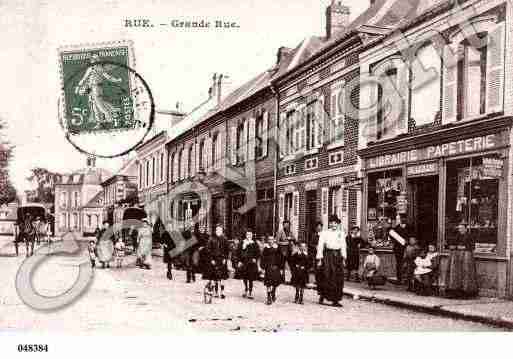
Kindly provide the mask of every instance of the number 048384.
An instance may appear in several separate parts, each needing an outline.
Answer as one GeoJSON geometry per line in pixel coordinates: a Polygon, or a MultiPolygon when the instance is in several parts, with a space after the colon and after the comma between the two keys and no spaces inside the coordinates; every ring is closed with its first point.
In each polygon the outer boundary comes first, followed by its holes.
{"type": "Polygon", "coordinates": [[[19,344],[17,350],[18,348],[18,352],[48,352],[48,345],[46,344],[19,344]]]}

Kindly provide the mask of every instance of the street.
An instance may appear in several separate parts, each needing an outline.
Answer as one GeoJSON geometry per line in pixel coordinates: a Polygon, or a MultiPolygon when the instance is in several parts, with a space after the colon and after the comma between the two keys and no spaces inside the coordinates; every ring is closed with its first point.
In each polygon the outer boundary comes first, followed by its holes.
{"type": "MultiPolygon", "coordinates": [[[[185,272],[174,270],[174,281],[168,281],[165,276],[165,268],[161,257],[154,257],[153,270],[144,270],[134,267],[134,257],[128,257],[124,260],[131,263],[121,269],[96,269],[91,285],[81,298],[66,308],[53,312],[38,312],[26,306],[18,296],[15,287],[15,279],[18,268],[24,259],[24,247],[20,248],[20,257],[14,257],[12,245],[6,245],[7,239],[2,239],[2,249],[0,253],[0,328],[4,331],[63,331],[67,333],[102,332],[130,334],[151,333],[231,332],[326,331],[486,331],[500,330],[482,324],[439,317],[369,302],[344,298],[342,309],[318,305],[316,292],[308,289],[305,293],[305,305],[300,306],[293,303],[293,288],[283,285],[278,288],[278,301],[272,306],[265,305],[265,289],[262,283],[256,283],[254,301],[242,298],[242,283],[230,279],[226,284],[226,300],[215,298],[212,305],[203,304],[203,285],[201,279],[193,284],[185,284],[185,272]]],[[[87,252],[83,251],[80,257],[53,256],[35,271],[33,281],[35,288],[43,295],[54,296],[65,291],[77,276],[77,266],[88,259],[87,252]]],[[[86,249],[87,241],[79,241],[82,249],[86,249]]]]}

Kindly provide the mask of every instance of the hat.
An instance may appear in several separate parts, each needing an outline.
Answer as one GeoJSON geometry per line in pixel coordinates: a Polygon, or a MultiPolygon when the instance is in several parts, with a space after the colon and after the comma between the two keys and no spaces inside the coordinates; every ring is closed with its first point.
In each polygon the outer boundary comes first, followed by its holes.
{"type": "Polygon", "coordinates": [[[336,222],[338,224],[342,223],[341,222],[337,215],[331,215],[329,216],[329,220],[330,224],[332,222],[336,222]]]}

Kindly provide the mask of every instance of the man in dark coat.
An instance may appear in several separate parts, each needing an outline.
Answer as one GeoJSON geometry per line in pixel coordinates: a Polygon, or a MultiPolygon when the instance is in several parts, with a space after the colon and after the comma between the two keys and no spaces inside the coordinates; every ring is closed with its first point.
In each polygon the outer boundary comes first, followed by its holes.
{"type": "Polygon", "coordinates": [[[404,258],[405,247],[408,242],[410,237],[412,236],[412,232],[410,226],[407,224],[405,215],[399,215],[399,222],[394,228],[395,233],[401,237],[406,242],[402,243],[398,239],[391,238],[393,245],[393,250],[396,261],[396,274],[398,282],[402,284],[402,277],[404,258]]]}
{"type": "Polygon", "coordinates": [[[165,232],[161,235],[161,239],[163,247],[163,260],[167,265],[167,273],[166,275],[167,279],[171,280],[173,279],[172,272],[172,258],[170,253],[176,246],[169,232],[167,231],[163,231],[165,232]]]}

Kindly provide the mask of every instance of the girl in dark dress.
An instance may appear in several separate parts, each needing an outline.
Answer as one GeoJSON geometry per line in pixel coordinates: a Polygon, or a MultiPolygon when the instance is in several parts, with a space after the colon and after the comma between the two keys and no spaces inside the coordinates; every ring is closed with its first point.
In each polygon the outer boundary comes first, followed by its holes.
{"type": "Polygon", "coordinates": [[[267,289],[267,305],[271,305],[272,303],[276,301],[276,288],[280,285],[282,281],[282,277],[280,269],[281,264],[283,260],[283,257],[281,252],[276,241],[273,237],[270,237],[268,244],[264,248],[262,253],[261,264],[262,267],[265,271],[264,284],[267,289]]]}
{"type": "Polygon", "coordinates": [[[356,226],[351,229],[351,233],[346,237],[347,255],[346,268],[346,280],[351,280],[351,276],[354,272],[355,276],[355,279],[358,283],[360,279],[358,274],[360,262],[360,249],[363,241],[359,233],[360,229],[356,226]]]}
{"type": "Polygon", "coordinates": [[[228,242],[224,236],[222,225],[217,225],[215,235],[211,236],[202,252],[205,257],[205,266],[203,275],[203,279],[208,281],[207,286],[212,288],[212,284],[214,285],[215,297],[219,297],[219,288],[221,293],[220,298],[225,299],[224,290],[224,286],[221,281],[228,279],[228,274],[227,261],[229,253],[229,247],[228,242]]]}
{"type": "Polygon", "coordinates": [[[296,290],[295,301],[293,301],[297,304],[303,304],[303,298],[304,290],[308,281],[308,272],[309,264],[310,260],[308,255],[307,248],[305,243],[301,243],[298,251],[293,254],[292,259],[292,283],[296,290]]]}
{"type": "Polygon", "coordinates": [[[243,295],[244,298],[253,299],[253,282],[258,279],[259,275],[258,262],[260,255],[260,249],[257,243],[253,239],[253,232],[249,229],[246,233],[246,237],[239,245],[237,259],[238,257],[238,268],[244,283],[245,291],[243,295]]]}

